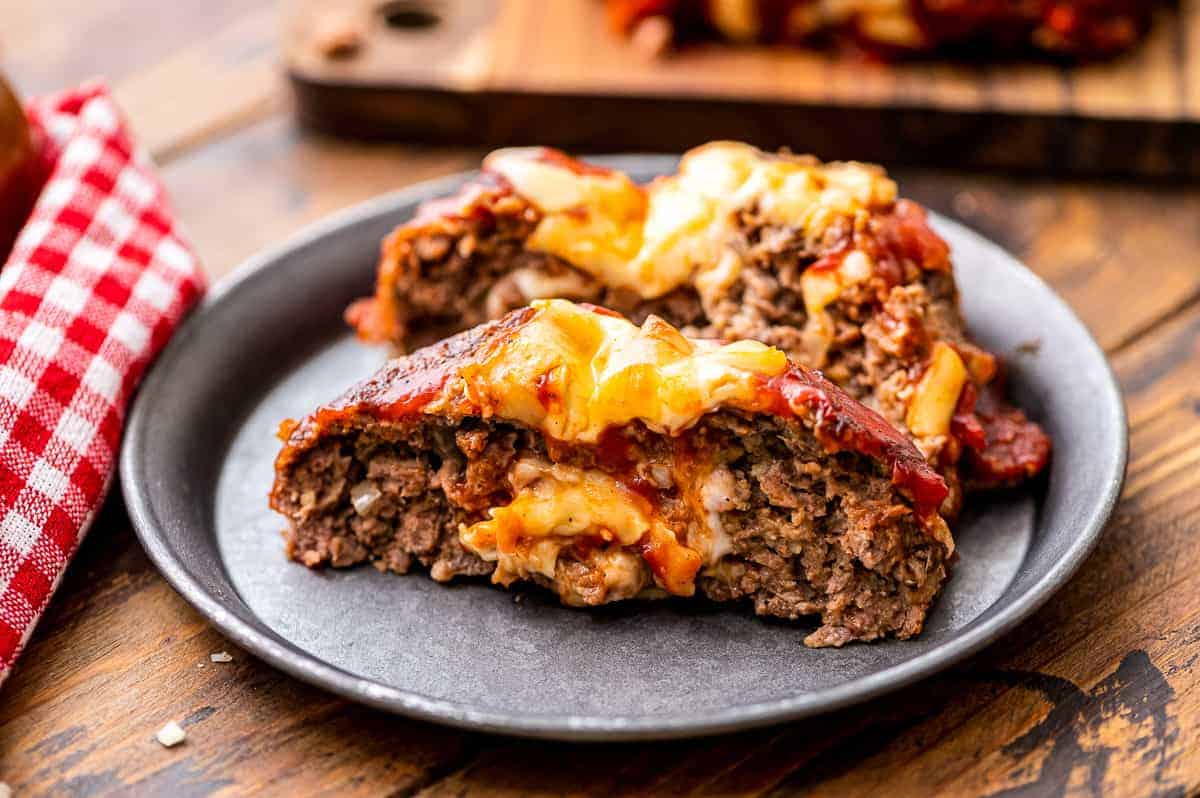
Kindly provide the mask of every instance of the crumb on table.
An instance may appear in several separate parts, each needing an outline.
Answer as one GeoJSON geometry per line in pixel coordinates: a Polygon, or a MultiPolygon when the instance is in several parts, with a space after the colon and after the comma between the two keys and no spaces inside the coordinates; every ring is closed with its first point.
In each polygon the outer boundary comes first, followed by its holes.
{"type": "Polygon", "coordinates": [[[170,721],[159,730],[155,736],[157,741],[162,745],[169,748],[183,742],[186,737],[186,733],[178,723],[174,721],[170,721]]]}

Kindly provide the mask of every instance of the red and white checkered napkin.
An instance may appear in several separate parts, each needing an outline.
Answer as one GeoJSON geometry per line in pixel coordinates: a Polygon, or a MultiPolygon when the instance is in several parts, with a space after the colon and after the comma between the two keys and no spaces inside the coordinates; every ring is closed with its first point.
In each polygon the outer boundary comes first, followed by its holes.
{"type": "Polygon", "coordinates": [[[32,101],[27,110],[34,132],[42,134],[48,176],[33,211],[0,273],[0,683],[7,675],[99,507],[113,475],[126,407],[141,374],[203,291],[203,279],[196,260],[179,233],[148,157],[134,146],[115,105],[102,84],[90,84],[63,94],[32,101]]]}

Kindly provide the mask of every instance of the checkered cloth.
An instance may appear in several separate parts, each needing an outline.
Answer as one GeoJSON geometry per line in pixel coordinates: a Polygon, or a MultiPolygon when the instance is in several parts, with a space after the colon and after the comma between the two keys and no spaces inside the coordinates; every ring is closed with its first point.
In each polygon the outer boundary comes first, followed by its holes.
{"type": "Polygon", "coordinates": [[[4,680],[100,506],[113,475],[125,411],[140,376],[204,289],[197,262],[179,233],[148,156],[135,147],[104,85],[90,84],[63,94],[32,101],[27,110],[35,136],[42,139],[47,178],[34,208],[0,274],[0,683],[4,680]]]}

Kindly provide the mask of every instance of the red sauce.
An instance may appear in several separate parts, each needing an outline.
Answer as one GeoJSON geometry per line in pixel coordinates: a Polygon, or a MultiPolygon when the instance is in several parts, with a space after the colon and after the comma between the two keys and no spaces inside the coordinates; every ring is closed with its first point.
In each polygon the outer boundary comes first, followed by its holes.
{"type": "Polygon", "coordinates": [[[878,214],[872,219],[871,234],[862,237],[855,243],[871,255],[875,263],[876,276],[882,278],[890,287],[905,282],[904,263],[910,263],[924,270],[937,271],[949,271],[951,266],[949,245],[929,227],[924,209],[916,203],[902,199],[897,201],[889,212],[878,214]]]}
{"type": "Polygon", "coordinates": [[[388,341],[395,327],[395,323],[388,308],[373,296],[353,301],[342,314],[345,322],[356,331],[359,338],[368,342],[388,341]]]}
{"type": "Polygon", "coordinates": [[[602,431],[597,440],[595,451],[597,461],[606,471],[617,472],[628,470],[630,463],[630,457],[629,452],[631,444],[620,428],[611,427],[602,431]]]}
{"type": "Polygon", "coordinates": [[[975,408],[978,397],[978,390],[972,382],[967,382],[963,389],[950,423],[951,434],[966,446],[977,451],[985,448],[987,441],[985,431],[975,413],[975,408]]]}
{"type": "Polygon", "coordinates": [[[625,318],[619,313],[610,309],[587,302],[578,302],[578,306],[597,314],[617,318],[625,318]]]}
{"type": "Polygon", "coordinates": [[[316,414],[317,423],[321,426],[345,417],[355,415],[365,408],[378,418],[396,420],[417,414],[441,392],[450,375],[444,371],[418,371],[401,375],[386,385],[366,385],[355,403],[348,405],[334,405],[318,410],[316,414]]]}
{"type": "Polygon", "coordinates": [[[846,256],[852,250],[851,239],[846,239],[833,250],[825,254],[806,268],[805,271],[821,273],[828,272],[834,272],[839,269],[846,256]]]}
{"type": "Polygon", "coordinates": [[[608,22],[613,29],[622,33],[627,33],[639,20],[652,16],[678,16],[683,10],[681,0],[606,0],[606,7],[608,22]]]}
{"type": "Polygon", "coordinates": [[[535,389],[536,396],[543,409],[549,411],[562,400],[554,386],[553,381],[552,372],[548,371],[541,374],[537,379],[535,389]]]}
{"type": "MultiPolygon", "coordinates": [[[[315,437],[320,429],[362,415],[389,420],[397,420],[416,415],[441,394],[446,383],[464,364],[481,359],[505,341],[536,314],[535,308],[527,307],[512,312],[500,319],[453,336],[439,343],[390,362],[368,380],[353,388],[337,400],[319,409],[307,419],[293,435],[293,446],[303,443],[296,436],[315,437]]],[[[472,412],[478,412],[480,408],[466,408],[472,412]]]]}
{"type": "Polygon", "coordinates": [[[474,220],[488,228],[495,220],[486,203],[481,201],[487,194],[497,198],[514,194],[513,186],[501,175],[485,170],[455,193],[449,196],[427,201],[419,206],[413,219],[402,227],[419,226],[446,219],[474,220]]]}
{"type": "Polygon", "coordinates": [[[857,249],[869,255],[873,263],[873,276],[878,293],[878,301],[883,302],[891,288],[910,281],[905,269],[919,268],[925,270],[948,271],[951,267],[949,246],[928,225],[924,209],[916,203],[901,199],[888,211],[875,213],[867,230],[849,233],[818,259],[806,267],[806,271],[825,273],[836,271],[850,252],[857,249]]]}
{"type": "Polygon", "coordinates": [[[902,199],[897,201],[891,212],[880,217],[879,238],[886,248],[893,253],[909,259],[928,270],[948,271],[951,267],[949,246],[928,224],[925,210],[918,203],[902,199]]]}
{"type": "Polygon", "coordinates": [[[1028,420],[1022,411],[1008,404],[993,391],[987,390],[980,398],[974,414],[984,442],[984,446],[967,448],[967,462],[969,478],[979,487],[996,487],[1014,484],[1034,476],[1042,470],[1049,460],[1052,448],[1050,439],[1038,425],[1028,420]]]}
{"type": "Polygon", "coordinates": [[[599,436],[594,451],[597,462],[603,470],[619,482],[627,489],[641,497],[655,507],[660,506],[662,499],[661,490],[656,484],[642,476],[637,470],[638,462],[632,451],[634,445],[624,433],[623,428],[612,427],[605,430],[599,436]]]}
{"type": "Polygon", "coordinates": [[[700,556],[693,550],[673,545],[648,533],[636,544],[636,548],[665,589],[672,594],[685,596],[692,595],[695,588],[694,579],[702,564],[700,556]]]}
{"type": "Polygon", "coordinates": [[[564,169],[581,176],[608,176],[614,174],[614,170],[584,162],[571,157],[557,149],[542,146],[534,157],[535,160],[564,169]]]}
{"type": "Polygon", "coordinates": [[[891,482],[912,498],[918,517],[932,516],[948,494],[948,489],[943,479],[924,459],[910,441],[879,415],[852,399],[817,372],[792,365],[788,370],[766,382],[764,386],[769,412],[790,417],[806,407],[811,414],[817,434],[838,447],[884,461],[891,466],[891,482]]]}

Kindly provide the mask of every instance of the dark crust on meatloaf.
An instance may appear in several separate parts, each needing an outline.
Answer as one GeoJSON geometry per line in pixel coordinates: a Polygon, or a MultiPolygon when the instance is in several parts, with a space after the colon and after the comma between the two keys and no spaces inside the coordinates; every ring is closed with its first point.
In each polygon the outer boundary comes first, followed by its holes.
{"type": "MultiPolygon", "coordinates": [[[[699,590],[714,601],[750,601],[758,614],[793,620],[819,614],[823,625],[805,640],[811,646],[833,646],[890,635],[905,639],[921,632],[925,616],[947,575],[947,547],[925,533],[910,504],[898,495],[879,462],[851,452],[832,453],[797,419],[722,411],[707,416],[687,434],[695,449],[715,453],[732,474],[731,508],[721,514],[732,544],[731,552],[697,581],[699,590]]],[[[526,428],[502,422],[414,414],[390,421],[360,415],[328,427],[317,441],[281,464],[272,504],[292,521],[287,538],[289,557],[312,567],[345,567],[368,561],[381,570],[404,573],[419,565],[439,581],[490,574],[494,567],[460,545],[458,525],[480,520],[487,508],[512,500],[505,474],[519,455],[531,455],[584,468],[599,468],[618,475],[675,456],[671,439],[636,424],[620,429],[624,462],[615,462],[608,448],[559,445],[526,428]],[[347,498],[352,485],[370,479],[382,496],[366,514],[356,512],[347,498]]],[[[560,555],[555,582],[585,604],[604,603],[606,588],[574,545],[560,555]]],[[[686,535],[688,514],[682,497],[674,488],[661,490],[654,500],[667,524],[686,535]]],[[[643,562],[640,584],[650,587],[654,580],[643,562]]],[[[534,576],[542,586],[554,587],[548,579],[534,576]]]]}

